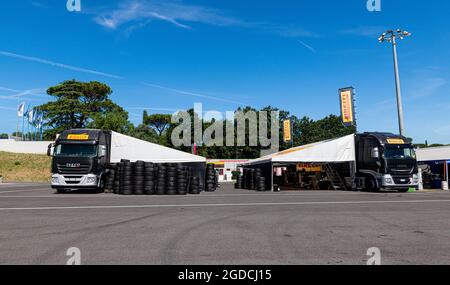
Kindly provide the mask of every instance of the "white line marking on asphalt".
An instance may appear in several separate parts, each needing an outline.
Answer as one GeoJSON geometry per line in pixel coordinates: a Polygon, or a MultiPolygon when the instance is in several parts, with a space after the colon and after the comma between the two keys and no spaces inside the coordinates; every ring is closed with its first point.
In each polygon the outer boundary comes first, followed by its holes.
{"type": "Polygon", "coordinates": [[[0,189],[0,194],[9,193],[25,192],[38,191],[38,190],[43,191],[47,190],[45,189],[30,189],[26,190],[18,190],[2,191],[0,189]]]}
{"type": "MultiPolygon", "coordinates": [[[[309,196],[324,196],[336,194],[337,195],[362,195],[381,196],[385,194],[389,196],[406,195],[405,197],[412,195],[425,195],[430,196],[434,194],[447,194],[447,192],[426,192],[404,193],[398,193],[394,192],[384,193],[356,192],[338,192],[340,191],[326,192],[320,191],[315,193],[310,192],[306,193],[265,193],[243,194],[213,194],[193,195],[172,196],[162,195],[134,195],[128,196],[108,194],[60,194],[46,195],[4,196],[0,196],[3,198],[83,198],[87,197],[92,198],[112,198],[116,199],[133,198],[145,199],[146,198],[151,199],[174,198],[185,198],[189,199],[198,198],[219,197],[217,198],[228,197],[286,197],[290,196],[294,197],[309,196]]],[[[33,189],[31,190],[24,190],[0,191],[0,194],[7,193],[22,192],[39,190],[46,191],[46,189],[33,189]]],[[[50,188],[49,193],[52,192],[50,188]]]]}
{"type": "Polygon", "coordinates": [[[313,205],[340,205],[375,204],[403,204],[426,203],[450,203],[450,200],[404,200],[402,201],[356,201],[312,202],[288,202],[284,203],[280,202],[256,203],[241,203],[207,204],[188,204],[170,205],[172,204],[164,205],[133,205],[101,206],[72,206],[50,207],[40,207],[6,208],[0,208],[0,211],[8,211],[31,210],[61,210],[84,209],[116,209],[139,208],[172,208],[217,207],[240,207],[245,206],[249,207],[258,206],[290,206],[313,205]]]}

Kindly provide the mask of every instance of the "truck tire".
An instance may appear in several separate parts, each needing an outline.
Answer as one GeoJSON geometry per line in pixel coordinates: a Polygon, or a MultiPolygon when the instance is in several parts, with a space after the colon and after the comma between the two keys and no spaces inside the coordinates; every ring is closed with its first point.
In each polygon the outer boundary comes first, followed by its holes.
{"type": "Polygon", "coordinates": [[[366,178],[366,187],[367,191],[372,192],[379,192],[380,190],[375,179],[376,178],[370,177],[368,178],[366,178]]]}

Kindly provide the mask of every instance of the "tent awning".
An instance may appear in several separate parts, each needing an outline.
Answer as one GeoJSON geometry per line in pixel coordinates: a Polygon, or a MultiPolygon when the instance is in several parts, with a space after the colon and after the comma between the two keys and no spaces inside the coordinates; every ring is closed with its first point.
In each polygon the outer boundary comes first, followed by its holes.
{"type": "Polygon", "coordinates": [[[418,149],[416,150],[417,160],[418,162],[439,161],[450,161],[450,146],[446,146],[448,147],[437,147],[418,149]]]}
{"type": "Polygon", "coordinates": [[[353,134],[341,138],[323,141],[303,146],[296,147],[250,161],[244,165],[250,166],[265,163],[298,163],[302,162],[307,163],[333,163],[350,162],[355,161],[355,135],[353,134]]]}
{"type": "Polygon", "coordinates": [[[118,163],[122,159],[127,159],[131,161],[135,161],[139,160],[157,163],[174,163],[197,162],[206,162],[206,158],[188,153],[177,150],[152,143],[128,136],[114,132],[112,132],[111,139],[111,163],[118,163]]]}

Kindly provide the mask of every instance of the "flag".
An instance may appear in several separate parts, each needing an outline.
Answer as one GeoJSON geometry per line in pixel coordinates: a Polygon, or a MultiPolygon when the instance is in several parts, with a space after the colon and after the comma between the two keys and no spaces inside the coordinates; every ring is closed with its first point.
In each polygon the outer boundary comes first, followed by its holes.
{"type": "Polygon", "coordinates": [[[24,115],[25,103],[21,103],[20,105],[19,103],[18,110],[18,117],[23,117],[24,115]]]}
{"type": "Polygon", "coordinates": [[[28,111],[28,122],[31,124],[35,123],[34,122],[34,110],[32,107],[32,109],[28,111]]]}
{"type": "Polygon", "coordinates": [[[41,112],[39,112],[39,116],[38,114],[36,121],[37,119],[37,126],[39,129],[42,128],[43,124],[43,118],[44,114],[41,112]]]}

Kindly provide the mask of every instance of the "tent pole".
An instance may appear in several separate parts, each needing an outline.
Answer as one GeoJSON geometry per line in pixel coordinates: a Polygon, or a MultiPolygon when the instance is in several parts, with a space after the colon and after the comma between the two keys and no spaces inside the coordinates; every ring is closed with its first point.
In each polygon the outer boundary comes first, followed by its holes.
{"type": "Polygon", "coordinates": [[[271,192],[274,192],[274,181],[273,176],[274,178],[274,173],[273,171],[274,169],[272,161],[270,164],[271,166],[270,165],[271,173],[271,192]]]}

